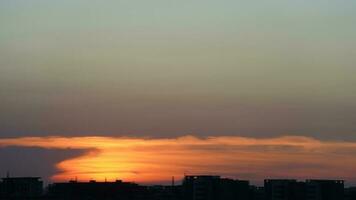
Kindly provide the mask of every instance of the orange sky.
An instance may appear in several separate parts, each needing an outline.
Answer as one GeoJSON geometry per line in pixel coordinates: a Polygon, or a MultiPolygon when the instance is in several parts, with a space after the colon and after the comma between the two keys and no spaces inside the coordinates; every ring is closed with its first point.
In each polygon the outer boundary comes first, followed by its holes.
{"type": "Polygon", "coordinates": [[[86,181],[91,179],[102,180],[106,178],[110,180],[121,179],[127,181],[133,181],[143,183],[152,183],[170,180],[170,176],[176,176],[178,180],[185,174],[215,174],[234,178],[247,179],[254,181],[259,181],[265,178],[339,178],[349,180],[356,180],[354,173],[356,166],[356,143],[331,141],[322,141],[307,137],[293,136],[263,139],[240,137],[218,137],[198,138],[191,136],[169,139],[94,137],[31,137],[4,139],[0,139],[0,147],[14,146],[29,147],[36,147],[52,149],[86,149],[86,154],[56,163],[59,172],[52,176],[52,181],[66,181],[76,177],[80,180],[86,181]]]}

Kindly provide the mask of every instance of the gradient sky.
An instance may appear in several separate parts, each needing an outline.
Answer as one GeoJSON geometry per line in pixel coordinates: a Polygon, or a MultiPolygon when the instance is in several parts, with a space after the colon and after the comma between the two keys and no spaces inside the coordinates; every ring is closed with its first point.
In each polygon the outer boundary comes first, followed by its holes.
{"type": "MultiPolygon", "coordinates": [[[[356,0],[267,0],[253,1],[231,0],[193,0],[189,1],[155,0],[146,1],[130,0],[87,1],[83,0],[1,0],[0,5],[0,139],[34,136],[42,137],[49,136],[78,137],[95,136],[157,138],[175,138],[187,135],[202,137],[215,136],[242,136],[250,138],[269,138],[289,135],[315,138],[322,141],[356,142],[356,0]]],[[[4,158],[15,150],[21,152],[23,147],[1,147],[0,157],[4,158]]],[[[53,150],[55,155],[72,156],[53,150]]],[[[33,153],[37,155],[42,147],[36,147],[33,153]]],[[[22,169],[14,167],[14,172],[23,173],[22,169]]],[[[7,169],[0,166],[0,172],[7,169]]]]}

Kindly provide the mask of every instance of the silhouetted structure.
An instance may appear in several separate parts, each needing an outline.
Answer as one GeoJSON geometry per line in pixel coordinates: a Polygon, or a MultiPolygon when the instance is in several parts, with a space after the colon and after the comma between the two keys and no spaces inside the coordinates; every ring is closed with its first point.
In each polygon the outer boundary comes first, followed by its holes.
{"type": "Polygon", "coordinates": [[[235,180],[229,179],[223,178],[225,179],[220,179],[219,190],[219,199],[224,200],[248,200],[250,195],[250,191],[249,190],[250,188],[249,181],[241,180],[235,180]]]}
{"type": "Polygon", "coordinates": [[[218,176],[185,176],[184,180],[183,181],[183,198],[186,200],[218,200],[218,193],[220,177],[218,176]]]}
{"type": "Polygon", "coordinates": [[[149,186],[147,187],[149,196],[145,197],[148,199],[157,200],[180,200],[182,199],[182,195],[181,186],[174,186],[172,183],[172,186],[163,186],[159,185],[155,186],[149,186]]]}
{"type": "Polygon", "coordinates": [[[93,181],[85,182],[71,181],[63,183],[55,183],[48,186],[46,192],[43,192],[43,184],[40,178],[34,177],[2,178],[0,182],[0,200],[102,200],[356,200],[356,188],[350,188],[344,189],[344,181],[340,180],[308,180],[302,182],[292,179],[268,179],[264,181],[264,187],[250,186],[249,181],[237,180],[222,178],[219,176],[199,175],[197,176],[185,176],[182,185],[176,186],[173,177],[171,186],[164,186],[160,185],[152,186],[144,186],[128,182],[123,182],[119,180],[114,182],[99,182],[93,181]]]}
{"type": "Polygon", "coordinates": [[[307,200],[339,200],[344,198],[344,181],[340,180],[308,180],[306,181],[307,191],[307,200]]]}
{"type": "Polygon", "coordinates": [[[40,179],[39,177],[8,177],[6,178],[2,178],[2,180],[0,186],[0,199],[4,200],[11,199],[36,199],[41,197],[43,192],[43,183],[40,179]]]}
{"type": "Polygon", "coordinates": [[[297,182],[296,180],[286,179],[268,179],[264,181],[265,197],[266,200],[304,200],[306,196],[306,190],[305,183],[303,182],[297,182]]]}
{"type": "Polygon", "coordinates": [[[186,200],[248,200],[250,191],[249,188],[249,181],[244,181],[228,179],[222,179],[218,176],[185,176],[183,183],[183,199],[186,200]]]}
{"type": "Polygon", "coordinates": [[[250,186],[249,193],[249,199],[252,200],[265,200],[265,192],[264,187],[262,187],[250,186]]]}
{"type": "Polygon", "coordinates": [[[350,187],[352,188],[347,188],[343,191],[345,191],[344,194],[345,198],[343,199],[348,200],[356,200],[356,187],[350,187]]]}
{"type": "Polygon", "coordinates": [[[295,180],[265,180],[265,199],[268,200],[340,200],[344,199],[344,181],[338,180],[308,180],[305,182],[299,182],[295,180]]]}
{"type": "Polygon", "coordinates": [[[83,182],[71,181],[67,183],[54,183],[48,187],[48,197],[53,199],[66,200],[89,200],[93,199],[112,200],[146,200],[148,193],[147,187],[138,185],[134,183],[122,182],[123,181],[109,182],[95,182],[97,181],[83,182]]]}

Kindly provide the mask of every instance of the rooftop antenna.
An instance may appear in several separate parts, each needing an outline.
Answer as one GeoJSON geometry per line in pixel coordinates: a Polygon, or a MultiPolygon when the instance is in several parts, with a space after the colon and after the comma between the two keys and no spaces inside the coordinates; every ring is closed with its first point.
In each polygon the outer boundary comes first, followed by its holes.
{"type": "Polygon", "coordinates": [[[176,177],[172,176],[172,187],[176,186],[175,185],[175,178],[176,177]]]}
{"type": "Polygon", "coordinates": [[[10,173],[11,172],[7,171],[6,176],[6,178],[10,178],[10,173]]]}

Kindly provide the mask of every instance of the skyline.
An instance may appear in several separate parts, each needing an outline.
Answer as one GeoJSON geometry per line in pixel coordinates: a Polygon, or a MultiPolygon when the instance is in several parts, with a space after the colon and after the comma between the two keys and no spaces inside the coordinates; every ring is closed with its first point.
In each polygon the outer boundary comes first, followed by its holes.
{"type": "Polygon", "coordinates": [[[158,0],[143,1],[135,0],[60,0],[0,1],[0,172],[9,171],[19,175],[37,174],[49,181],[75,178],[121,179],[140,182],[160,182],[173,176],[182,177],[185,172],[215,173],[234,178],[244,178],[257,182],[268,176],[272,178],[301,178],[305,177],[346,179],[348,183],[356,185],[356,162],[354,158],[356,154],[356,1],[344,0],[263,0],[259,1],[227,0],[196,0],[188,1],[158,0]]]}

